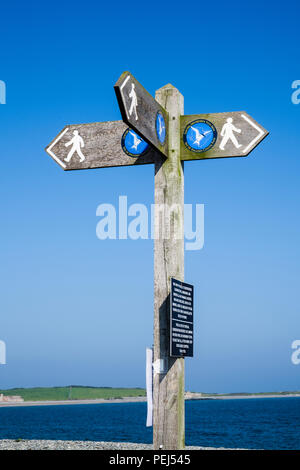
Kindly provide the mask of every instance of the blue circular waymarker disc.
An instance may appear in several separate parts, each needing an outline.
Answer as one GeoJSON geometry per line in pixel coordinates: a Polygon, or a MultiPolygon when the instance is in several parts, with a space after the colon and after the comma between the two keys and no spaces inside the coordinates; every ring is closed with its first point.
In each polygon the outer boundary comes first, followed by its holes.
{"type": "Polygon", "coordinates": [[[187,125],[184,131],[183,139],[186,146],[189,150],[196,152],[201,152],[206,151],[213,147],[216,141],[217,137],[217,132],[215,126],[211,122],[204,119],[199,119],[192,122],[187,125]]]}
{"type": "Polygon", "coordinates": [[[165,142],[166,134],[166,129],[165,120],[161,112],[158,112],[156,118],[156,131],[159,142],[162,144],[165,142]]]}
{"type": "Polygon", "coordinates": [[[129,128],[127,128],[124,133],[121,140],[121,143],[123,151],[128,155],[135,158],[140,156],[146,152],[149,147],[148,143],[145,142],[136,132],[129,128]]]}

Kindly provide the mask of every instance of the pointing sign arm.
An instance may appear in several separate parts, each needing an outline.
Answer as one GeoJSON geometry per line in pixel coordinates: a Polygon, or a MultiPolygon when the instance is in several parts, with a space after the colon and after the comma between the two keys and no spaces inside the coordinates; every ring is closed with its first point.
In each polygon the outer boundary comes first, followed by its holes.
{"type": "Polygon", "coordinates": [[[137,165],[155,163],[157,159],[161,159],[160,155],[149,145],[142,154],[135,156],[143,139],[137,139],[137,143],[132,145],[135,149],[132,154],[123,150],[122,145],[123,136],[128,131],[128,127],[121,121],[109,121],[99,123],[83,124],[66,126],[50,144],[45,149],[48,154],[65,170],[91,169],[96,168],[137,165]]]}
{"type": "Polygon", "coordinates": [[[251,117],[245,111],[240,112],[216,113],[195,115],[181,116],[181,160],[193,160],[214,158],[237,157],[247,156],[269,133],[251,117]]]}
{"type": "Polygon", "coordinates": [[[144,140],[150,144],[166,157],[168,156],[168,150],[167,145],[168,139],[166,133],[168,126],[168,114],[165,110],[144,88],[133,76],[130,72],[124,72],[116,83],[114,87],[120,110],[123,121],[141,136],[144,140]]]}

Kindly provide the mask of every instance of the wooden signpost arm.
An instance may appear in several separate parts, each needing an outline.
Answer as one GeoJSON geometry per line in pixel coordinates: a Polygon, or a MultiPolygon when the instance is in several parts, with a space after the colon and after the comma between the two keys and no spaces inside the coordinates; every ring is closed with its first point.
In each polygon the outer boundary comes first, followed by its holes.
{"type": "Polygon", "coordinates": [[[168,150],[169,154],[167,159],[162,158],[155,166],[155,225],[156,231],[154,245],[154,367],[153,390],[154,407],[153,426],[153,439],[154,449],[174,450],[184,448],[184,358],[170,358],[169,298],[170,294],[170,282],[171,276],[184,282],[184,227],[183,220],[184,198],[184,182],[183,163],[180,158],[180,117],[183,113],[183,97],[176,88],[171,85],[167,85],[156,92],[156,99],[163,108],[169,113],[168,136],[168,150]]]}

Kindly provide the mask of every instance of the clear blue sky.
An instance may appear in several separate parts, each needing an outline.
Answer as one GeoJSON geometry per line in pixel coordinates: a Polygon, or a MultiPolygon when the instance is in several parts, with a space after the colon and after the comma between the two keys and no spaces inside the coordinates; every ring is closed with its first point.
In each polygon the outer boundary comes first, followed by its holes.
{"type": "Polygon", "coordinates": [[[186,252],[185,279],[195,285],[195,358],[186,360],[186,389],[202,391],[256,391],[300,389],[300,368],[291,363],[291,342],[300,337],[299,292],[300,256],[299,185],[300,163],[300,107],[291,103],[291,83],[300,77],[299,2],[217,1],[212,3],[167,1],[137,2],[55,1],[49,2],[10,2],[1,8],[1,60],[0,79],[7,83],[7,105],[0,105],[1,199],[1,252],[0,339],[7,342],[7,365],[0,366],[0,387],[78,384],[105,386],[144,386],[146,346],[152,346],[153,298],[153,241],[101,241],[96,238],[96,208],[101,202],[116,203],[119,195],[127,195],[129,203],[139,202],[149,205],[153,202],[153,166],[108,169],[66,173],[45,153],[44,148],[66,124],[121,119],[112,85],[124,70],[130,70],[151,94],[170,81],[185,96],[185,114],[245,110],[270,131],[270,135],[248,158],[190,162],[185,165],[185,202],[205,204],[205,245],[202,251],[186,252]]]}

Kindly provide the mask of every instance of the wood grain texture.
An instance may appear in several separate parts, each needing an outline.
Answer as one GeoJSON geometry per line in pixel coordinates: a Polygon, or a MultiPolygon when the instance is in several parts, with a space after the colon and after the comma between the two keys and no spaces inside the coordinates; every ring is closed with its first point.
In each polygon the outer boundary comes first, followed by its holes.
{"type": "Polygon", "coordinates": [[[181,116],[181,160],[196,160],[214,158],[239,157],[246,157],[268,134],[268,132],[250,116],[244,111],[238,112],[214,113],[205,114],[181,116]],[[183,138],[184,131],[189,124],[199,119],[204,119],[210,121],[215,127],[217,131],[217,139],[213,147],[207,151],[199,152],[190,151],[184,143],[183,138]],[[227,144],[224,151],[219,148],[222,140],[221,131],[228,118],[232,118],[234,126],[242,131],[239,133],[234,133],[241,147],[237,149],[230,140],[227,144]],[[258,129],[258,130],[248,122],[251,121],[258,129]],[[252,141],[254,143],[248,148],[247,148],[252,141]],[[260,134],[259,130],[261,130],[261,136],[260,134]],[[255,140],[258,136],[260,137],[256,140],[255,140]]]}
{"type": "Polygon", "coordinates": [[[135,158],[128,155],[123,151],[121,144],[122,136],[128,126],[121,121],[110,121],[106,122],[83,124],[66,126],[58,135],[46,148],[46,152],[65,170],[75,170],[101,168],[108,167],[138,165],[155,163],[158,158],[157,152],[150,147],[147,152],[139,157],[135,158]],[[66,143],[72,139],[74,130],[77,130],[84,141],[85,146],[81,149],[86,159],[81,163],[79,156],[75,153],[69,163],[64,160],[67,156],[70,150],[70,146],[66,147],[66,143]]]}
{"type": "Polygon", "coordinates": [[[156,129],[156,120],[157,112],[161,112],[164,118],[166,125],[166,129],[168,129],[168,113],[144,88],[133,76],[130,72],[124,72],[116,83],[114,87],[123,121],[130,127],[133,129],[150,144],[153,146],[166,157],[168,156],[168,138],[166,134],[165,143],[161,144],[157,136],[156,129]],[[134,84],[137,97],[137,111],[138,119],[136,119],[135,113],[129,114],[131,103],[130,93],[132,84],[134,84]]]}
{"type": "Polygon", "coordinates": [[[155,164],[155,228],[158,229],[158,221],[160,221],[160,229],[154,242],[154,362],[163,359],[165,368],[164,373],[154,373],[153,384],[154,395],[153,434],[154,449],[184,449],[184,359],[170,358],[170,291],[171,277],[184,281],[184,231],[183,218],[184,196],[184,181],[183,164],[180,159],[180,116],[183,112],[183,96],[171,85],[167,85],[156,92],[156,99],[169,111],[169,157],[155,164]],[[162,217],[159,217],[160,207],[164,207],[162,217]],[[174,211],[170,210],[174,206],[174,211]]]}

